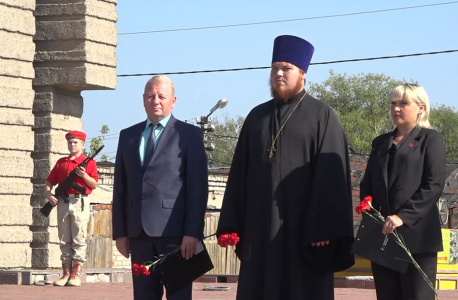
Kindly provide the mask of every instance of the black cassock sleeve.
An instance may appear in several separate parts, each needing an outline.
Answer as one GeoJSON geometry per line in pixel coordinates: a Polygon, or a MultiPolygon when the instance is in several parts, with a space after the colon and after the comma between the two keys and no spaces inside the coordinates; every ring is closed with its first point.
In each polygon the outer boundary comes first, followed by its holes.
{"type": "Polygon", "coordinates": [[[308,208],[306,214],[303,241],[303,248],[306,257],[311,264],[321,269],[336,271],[345,269],[354,264],[354,256],[350,252],[354,236],[353,229],[353,216],[349,159],[347,142],[342,128],[332,110],[328,109],[324,115],[320,118],[317,136],[317,147],[313,163],[313,177],[308,208]],[[323,247],[311,247],[311,242],[330,241],[330,245],[323,247]]]}

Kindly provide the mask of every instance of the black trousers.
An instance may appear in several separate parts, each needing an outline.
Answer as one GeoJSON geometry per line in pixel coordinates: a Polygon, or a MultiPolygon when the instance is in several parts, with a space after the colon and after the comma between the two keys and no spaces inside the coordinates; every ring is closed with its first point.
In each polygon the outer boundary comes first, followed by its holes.
{"type": "MultiPolygon", "coordinates": [[[[387,268],[373,262],[371,262],[374,281],[376,289],[377,300],[434,300],[435,296],[434,292],[426,282],[420,273],[414,265],[410,264],[406,273],[406,275],[387,268]]],[[[428,253],[414,254],[413,256],[422,269],[434,286],[435,284],[437,269],[437,253],[428,253]]]]}
{"type": "MultiPolygon", "coordinates": [[[[172,245],[181,245],[182,239],[181,237],[147,237],[144,233],[143,237],[130,239],[131,263],[142,264],[148,261],[155,261],[154,256],[170,252],[171,248],[166,247],[172,245]]],[[[152,275],[148,276],[139,275],[139,276],[132,275],[133,277],[134,300],[161,300],[164,292],[164,287],[160,281],[158,274],[154,272],[150,269],[152,275]]],[[[171,295],[166,290],[166,298],[169,300],[192,300],[192,283],[191,283],[179,291],[171,295]]]]}

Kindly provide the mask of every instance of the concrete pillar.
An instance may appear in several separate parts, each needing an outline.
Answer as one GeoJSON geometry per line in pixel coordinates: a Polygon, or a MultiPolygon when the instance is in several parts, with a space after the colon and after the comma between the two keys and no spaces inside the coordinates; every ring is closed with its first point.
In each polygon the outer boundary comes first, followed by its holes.
{"type": "Polygon", "coordinates": [[[31,154],[33,150],[33,134],[32,130],[33,122],[32,106],[34,95],[32,88],[32,81],[34,77],[33,61],[35,48],[32,37],[35,33],[35,24],[33,15],[35,0],[0,0],[0,160],[0,268],[14,268],[31,267],[31,250],[29,245],[32,240],[32,232],[28,229],[32,222],[32,214],[30,208],[30,197],[33,187],[30,179],[33,173],[33,163],[31,159],[31,154]]]}
{"type": "Polygon", "coordinates": [[[38,209],[45,204],[44,193],[44,184],[48,175],[58,158],[69,154],[64,136],[67,131],[84,129],[81,120],[83,110],[83,101],[81,90],[112,89],[116,88],[116,63],[115,48],[117,44],[117,32],[115,27],[117,19],[116,0],[71,0],[63,1],[37,0],[35,13],[36,21],[36,34],[34,38],[36,49],[34,65],[36,75],[33,84],[35,95],[33,106],[34,122],[33,128],[35,145],[33,153],[33,193],[30,200],[33,210],[33,223],[30,229],[33,233],[32,250],[32,268],[60,267],[60,251],[58,246],[56,222],[56,213],[52,212],[49,219],[42,216],[38,209]]]}

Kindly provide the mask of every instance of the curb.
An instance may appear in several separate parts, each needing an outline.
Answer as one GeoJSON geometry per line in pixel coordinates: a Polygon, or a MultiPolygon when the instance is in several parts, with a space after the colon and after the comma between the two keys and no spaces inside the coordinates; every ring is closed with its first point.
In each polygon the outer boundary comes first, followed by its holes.
{"type": "MultiPolygon", "coordinates": [[[[60,278],[61,274],[61,269],[49,269],[47,270],[0,270],[0,285],[49,285],[60,278]]],[[[132,276],[131,269],[103,268],[87,268],[82,271],[81,283],[132,283],[132,276]]],[[[335,288],[349,288],[372,289],[376,288],[372,276],[343,276],[334,278],[335,288]]],[[[238,275],[214,274],[207,274],[198,278],[193,282],[206,283],[238,283],[238,275]]]]}
{"type": "MultiPolygon", "coordinates": [[[[54,281],[59,279],[62,271],[59,269],[50,269],[48,270],[0,270],[0,285],[43,285],[52,284],[54,281]]],[[[81,277],[81,282],[90,283],[100,282],[125,283],[132,283],[131,269],[90,268],[89,268],[83,270],[81,277]]]]}

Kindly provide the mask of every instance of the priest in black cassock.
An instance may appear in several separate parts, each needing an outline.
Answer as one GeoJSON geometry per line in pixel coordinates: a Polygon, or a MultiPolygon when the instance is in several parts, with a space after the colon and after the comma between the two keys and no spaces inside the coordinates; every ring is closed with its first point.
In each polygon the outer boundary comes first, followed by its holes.
{"type": "Polygon", "coordinates": [[[257,106],[248,114],[241,131],[230,171],[218,226],[217,235],[235,232],[241,237],[235,250],[241,262],[237,295],[238,300],[302,299],[325,300],[334,299],[333,272],[346,269],[354,264],[354,257],[350,252],[353,236],[351,188],[349,161],[346,139],[343,130],[331,108],[308,94],[304,90],[306,74],[314,49],[310,43],[298,37],[285,35],[275,38],[274,45],[270,81],[273,99],[257,106]]]}

